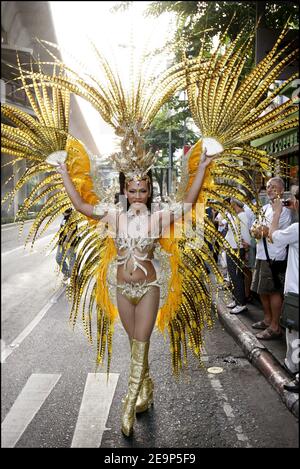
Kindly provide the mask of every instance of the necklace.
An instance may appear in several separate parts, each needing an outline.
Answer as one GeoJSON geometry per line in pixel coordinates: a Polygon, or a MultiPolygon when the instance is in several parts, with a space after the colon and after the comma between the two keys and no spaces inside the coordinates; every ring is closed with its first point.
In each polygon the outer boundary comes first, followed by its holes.
{"type": "Polygon", "coordinates": [[[142,223],[145,224],[145,220],[146,218],[148,222],[148,217],[149,213],[147,209],[147,211],[143,211],[141,214],[137,214],[132,210],[129,209],[127,214],[130,224],[133,225],[134,229],[134,231],[139,232],[140,232],[142,224],[142,223]]]}

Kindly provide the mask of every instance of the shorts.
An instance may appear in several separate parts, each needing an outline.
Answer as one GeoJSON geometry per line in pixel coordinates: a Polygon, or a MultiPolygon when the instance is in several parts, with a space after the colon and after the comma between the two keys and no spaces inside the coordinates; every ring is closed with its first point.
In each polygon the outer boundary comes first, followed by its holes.
{"type": "Polygon", "coordinates": [[[279,273],[278,277],[280,281],[280,288],[275,288],[272,273],[268,261],[264,260],[256,259],[256,260],[252,277],[251,290],[258,294],[271,294],[276,292],[283,294],[284,289],[285,273],[279,273]]]}

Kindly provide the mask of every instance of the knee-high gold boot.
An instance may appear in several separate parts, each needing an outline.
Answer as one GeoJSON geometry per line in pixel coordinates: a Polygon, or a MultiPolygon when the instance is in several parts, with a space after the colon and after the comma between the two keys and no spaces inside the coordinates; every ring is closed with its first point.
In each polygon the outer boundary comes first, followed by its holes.
{"type": "MultiPolygon", "coordinates": [[[[140,391],[138,397],[136,404],[136,413],[141,413],[149,409],[150,407],[153,403],[153,393],[154,385],[152,380],[150,376],[149,369],[148,354],[147,352],[145,367],[145,374],[140,391]]],[[[132,347],[132,339],[129,339],[130,343],[130,350],[132,347]]]]}
{"type": "Polygon", "coordinates": [[[148,354],[147,352],[145,367],[145,373],[141,388],[138,397],[136,405],[136,413],[141,413],[149,409],[153,402],[153,393],[154,385],[152,380],[150,376],[149,369],[148,354]]]}
{"type": "Polygon", "coordinates": [[[127,436],[131,435],[135,418],[135,409],[137,400],[142,384],[145,373],[145,366],[149,348],[149,341],[143,342],[133,339],[132,340],[130,374],[128,388],[128,392],[124,403],[122,421],[122,432],[127,436]]]}

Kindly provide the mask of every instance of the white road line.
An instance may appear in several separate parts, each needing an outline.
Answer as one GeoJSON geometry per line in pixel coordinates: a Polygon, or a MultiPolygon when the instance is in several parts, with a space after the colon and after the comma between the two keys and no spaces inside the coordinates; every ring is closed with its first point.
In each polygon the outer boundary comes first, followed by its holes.
{"type": "MultiPolygon", "coordinates": [[[[7,231],[11,229],[18,230],[19,230],[20,226],[21,226],[21,222],[14,222],[12,223],[2,224],[1,227],[1,231],[7,231]]],[[[25,220],[24,224],[25,226],[29,224],[33,224],[35,220],[36,219],[31,219],[29,220],[25,220]]],[[[59,226],[59,225],[60,224],[56,225],[59,226]]]]}
{"type": "Polygon", "coordinates": [[[119,374],[110,372],[108,382],[106,373],[89,373],[87,379],[78,418],[72,442],[71,447],[76,448],[96,448],[100,447],[103,434],[106,429],[106,424],[109,412],[119,377],[119,374]]]}
{"type": "Polygon", "coordinates": [[[40,311],[36,316],[26,327],[10,345],[1,350],[1,363],[4,363],[7,358],[12,354],[14,350],[16,350],[26,337],[28,336],[41,320],[52,306],[56,303],[62,294],[65,290],[65,286],[62,286],[52,295],[44,307],[40,311]]]}
{"type": "MultiPolygon", "coordinates": [[[[17,223],[11,223],[7,224],[1,225],[1,231],[7,231],[12,229],[17,230],[18,230],[21,224],[18,225],[17,223]]],[[[35,221],[33,220],[27,220],[26,222],[25,220],[25,225],[29,224],[30,222],[32,223],[35,221]]]]}
{"type": "Polygon", "coordinates": [[[4,252],[2,253],[2,257],[3,257],[10,254],[14,252],[16,252],[23,249],[25,251],[23,252],[27,252],[25,250],[25,248],[24,245],[20,246],[9,251],[4,252]]]}
{"type": "Polygon", "coordinates": [[[2,431],[1,446],[4,448],[13,448],[16,444],[34,417],[57,383],[61,376],[60,374],[32,374],[13,405],[2,424],[2,431]]]}
{"type": "MultiPolygon", "coordinates": [[[[27,247],[27,251],[26,250],[26,249],[23,244],[22,246],[17,247],[9,251],[4,252],[2,253],[2,257],[4,257],[13,253],[19,251],[23,249],[24,251],[24,253],[29,253],[30,255],[31,251],[31,248],[27,247]],[[30,249],[29,252],[28,249],[29,249],[30,249]]],[[[37,247],[43,241],[49,240],[47,239],[49,238],[53,238],[55,234],[51,234],[39,239],[35,242],[35,247],[37,247]]]]}
{"type": "Polygon", "coordinates": [[[222,404],[224,412],[231,426],[234,430],[238,441],[245,442],[245,446],[249,448],[253,447],[249,443],[248,437],[245,435],[241,426],[236,424],[236,419],[232,408],[228,402],[228,398],[224,391],[221,383],[219,379],[210,375],[209,376],[211,384],[217,395],[218,399],[222,404]]]}

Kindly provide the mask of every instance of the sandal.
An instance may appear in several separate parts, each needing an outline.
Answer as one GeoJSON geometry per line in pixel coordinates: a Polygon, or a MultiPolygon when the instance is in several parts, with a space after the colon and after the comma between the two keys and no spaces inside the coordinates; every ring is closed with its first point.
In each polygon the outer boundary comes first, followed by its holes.
{"type": "Polygon", "coordinates": [[[257,329],[264,330],[268,328],[270,326],[264,322],[264,320],[260,321],[259,321],[253,324],[252,323],[252,328],[257,329]]]}
{"type": "Polygon", "coordinates": [[[258,338],[260,340],[273,340],[278,339],[282,337],[282,332],[280,331],[277,332],[272,329],[269,327],[267,327],[264,331],[257,334],[256,333],[256,338],[258,338]]]}

